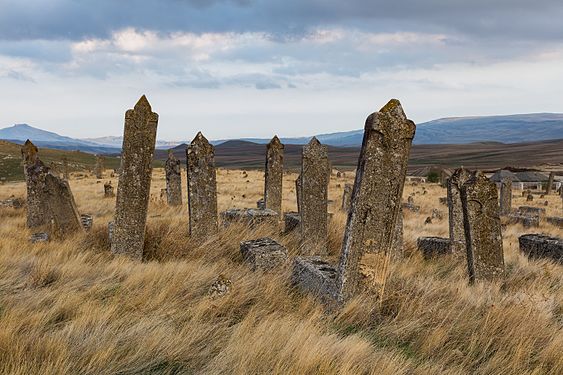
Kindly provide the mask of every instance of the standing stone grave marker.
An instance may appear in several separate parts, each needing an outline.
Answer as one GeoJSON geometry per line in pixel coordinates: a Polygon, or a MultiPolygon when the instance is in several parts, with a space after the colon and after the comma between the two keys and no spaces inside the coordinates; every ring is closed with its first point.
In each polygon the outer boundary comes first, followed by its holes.
{"type": "Polygon", "coordinates": [[[451,177],[448,179],[447,188],[447,194],[449,217],[449,233],[451,244],[451,249],[453,253],[458,253],[465,252],[466,243],[464,226],[463,221],[463,211],[461,199],[461,187],[471,176],[470,172],[464,168],[460,168],[455,170],[451,177]]]}
{"type": "Polygon", "coordinates": [[[509,179],[503,179],[501,183],[500,196],[500,215],[509,215],[512,211],[512,181],[509,179]]]}
{"type": "Polygon", "coordinates": [[[38,149],[30,140],[26,140],[21,149],[22,158],[24,167],[24,173],[26,182],[27,194],[26,202],[27,204],[27,228],[39,227],[50,223],[50,217],[48,213],[47,203],[44,196],[45,188],[45,178],[50,170],[39,160],[38,153],[38,149]]]}
{"type": "Polygon", "coordinates": [[[349,210],[351,197],[353,188],[353,184],[346,183],[344,186],[343,194],[342,199],[342,210],[346,212],[349,210]]]}
{"type": "Polygon", "coordinates": [[[548,179],[548,181],[546,187],[545,194],[547,195],[551,194],[552,187],[554,182],[554,172],[550,172],[548,179]]]}
{"type": "Polygon", "coordinates": [[[180,161],[173,154],[172,150],[168,150],[168,157],[165,164],[166,182],[166,189],[167,203],[171,206],[180,206],[182,203],[181,174],[181,170],[180,161]]]}
{"type": "Polygon", "coordinates": [[[267,146],[265,168],[265,179],[264,200],[265,208],[270,209],[278,213],[278,217],[282,218],[282,200],[283,168],[284,145],[280,141],[278,137],[274,136],[267,146]]]}
{"type": "Polygon", "coordinates": [[[50,173],[45,176],[45,190],[43,196],[46,201],[48,210],[51,220],[51,232],[57,237],[63,237],[79,230],[83,230],[80,215],[78,211],[68,182],[59,178],[50,173]]]}
{"type": "Polygon", "coordinates": [[[95,175],[97,179],[101,179],[103,178],[104,170],[104,159],[102,155],[96,155],[95,175]]]}
{"type": "Polygon", "coordinates": [[[153,112],[147,98],[143,95],[136,104],[134,109],[129,109],[125,115],[125,121],[121,163],[117,193],[115,218],[113,224],[111,244],[111,250],[113,254],[122,254],[138,260],[142,260],[148,207],[150,194],[152,163],[156,140],[156,133],[158,121],[158,114],[153,112]]]}
{"type": "Polygon", "coordinates": [[[217,204],[216,176],[214,160],[214,148],[203,135],[200,131],[186,150],[187,160],[188,199],[189,217],[189,232],[191,237],[197,239],[204,239],[209,236],[217,233],[218,229],[217,204]]]}

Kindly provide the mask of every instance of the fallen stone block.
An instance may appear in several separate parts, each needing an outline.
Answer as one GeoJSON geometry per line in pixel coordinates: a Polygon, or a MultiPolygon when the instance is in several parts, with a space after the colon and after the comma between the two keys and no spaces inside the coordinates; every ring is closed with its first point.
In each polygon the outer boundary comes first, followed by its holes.
{"type": "Polygon", "coordinates": [[[276,225],[278,220],[278,213],[270,209],[259,209],[246,208],[242,209],[230,209],[222,212],[223,223],[226,227],[232,223],[237,222],[245,223],[251,227],[264,224],[276,225]]]}
{"type": "Polygon", "coordinates": [[[420,210],[420,206],[415,205],[412,203],[403,203],[402,206],[403,209],[407,209],[413,212],[418,213],[420,210]]]}
{"type": "Polygon", "coordinates": [[[524,226],[526,228],[534,227],[538,227],[540,224],[540,217],[538,216],[529,216],[518,214],[511,214],[506,216],[507,224],[520,224],[524,226]]]}
{"type": "Polygon", "coordinates": [[[451,242],[449,238],[433,237],[419,237],[417,240],[417,247],[419,251],[421,251],[425,259],[429,259],[433,257],[445,255],[452,254],[451,242]]]}
{"type": "Polygon", "coordinates": [[[533,215],[542,216],[546,214],[546,209],[544,208],[528,206],[521,206],[519,207],[518,208],[518,212],[522,215],[532,216],[533,215]]]}
{"type": "Polygon", "coordinates": [[[294,285],[304,293],[310,293],[324,303],[329,305],[336,304],[338,295],[336,281],[338,272],[337,267],[325,261],[320,256],[307,256],[305,257],[296,257],[294,261],[291,280],[294,285]]]}
{"type": "Polygon", "coordinates": [[[563,264],[563,238],[553,237],[540,234],[527,234],[519,237],[519,241],[520,251],[527,255],[530,259],[545,258],[550,259],[563,264]]]}
{"type": "Polygon", "coordinates": [[[30,236],[30,242],[33,243],[47,242],[49,241],[49,237],[48,233],[42,232],[38,232],[40,233],[35,233],[30,236]]]}
{"type": "Polygon", "coordinates": [[[286,248],[272,239],[267,237],[263,238],[241,242],[240,249],[242,255],[244,259],[251,267],[253,271],[259,270],[266,271],[278,267],[287,261],[288,256],[286,248]]]}
{"type": "Polygon", "coordinates": [[[298,212],[288,212],[284,214],[284,233],[290,233],[295,230],[298,229],[301,221],[301,218],[298,212]]]}
{"type": "Polygon", "coordinates": [[[558,227],[563,228],[563,217],[547,217],[546,220],[549,223],[553,225],[558,227]]]}

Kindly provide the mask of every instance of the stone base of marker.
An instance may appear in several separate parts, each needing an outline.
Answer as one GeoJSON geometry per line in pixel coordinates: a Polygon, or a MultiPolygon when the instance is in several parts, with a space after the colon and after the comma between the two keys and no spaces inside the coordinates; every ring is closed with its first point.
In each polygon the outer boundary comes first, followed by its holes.
{"type": "Polygon", "coordinates": [[[563,217],[547,217],[546,220],[549,224],[553,225],[560,228],[563,228],[563,217]]]}
{"type": "Polygon", "coordinates": [[[240,222],[252,227],[265,224],[275,226],[277,225],[279,216],[278,213],[270,209],[258,209],[247,208],[243,209],[230,209],[221,213],[223,220],[223,224],[227,226],[232,223],[240,222]]]}
{"type": "Polygon", "coordinates": [[[563,238],[551,237],[539,234],[527,234],[519,237],[519,241],[520,251],[527,255],[530,259],[544,258],[553,260],[563,264],[563,238]]]}
{"type": "Polygon", "coordinates": [[[546,209],[544,208],[529,206],[522,206],[518,207],[518,211],[521,215],[534,216],[532,215],[539,216],[544,216],[546,213],[546,209]]]}
{"type": "Polygon", "coordinates": [[[93,218],[91,215],[87,214],[81,214],[80,217],[81,224],[86,231],[90,231],[92,229],[93,223],[93,218]]]}
{"type": "Polygon", "coordinates": [[[338,271],[335,266],[325,261],[320,256],[308,256],[306,257],[296,257],[294,261],[291,279],[293,285],[294,285],[303,292],[311,294],[323,303],[327,305],[337,305],[338,297],[336,282],[338,271]]]}
{"type": "Polygon", "coordinates": [[[449,238],[433,237],[419,237],[417,240],[417,246],[418,250],[422,253],[425,259],[429,259],[435,257],[445,255],[452,254],[452,250],[451,243],[449,238]]]}
{"type": "Polygon", "coordinates": [[[259,270],[266,271],[280,266],[286,262],[288,257],[287,249],[272,239],[267,237],[263,238],[241,242],[240,249],[242,255],[244,259],[251,267],[253,271],[259,270]]]}
{"type": "Polygon", "coordinates": [[[48,233],[42,232],[38,232],[40,233],[35,233],[30,236],[30,242],[33,243],[47,242],[49,241],[49,237],[48,233]]]}
{"type": "Polygon", "coordinates": [[[540,223],[540,217],[538,216],[530,216],[518,214],[511,214],[506,216],[506,224],[520,224],[524,226],[526,228],[535,227],[539,227],[540,223]]]}
{"type": "Polygon", "coordinates": [[[288,212],[284,214],[284,233],[288,234],[298,229],[301,221],[301,218],[298,212],[288,212]]]}

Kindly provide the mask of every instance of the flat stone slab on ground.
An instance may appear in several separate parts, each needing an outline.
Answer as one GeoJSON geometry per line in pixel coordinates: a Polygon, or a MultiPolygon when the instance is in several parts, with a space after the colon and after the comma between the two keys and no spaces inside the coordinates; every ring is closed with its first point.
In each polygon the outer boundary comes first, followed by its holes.
{"type": "Polygon", "coordinates": [[[47,242],[49,241],[49,236],[47,233],[41,232],[39,233],[35,233],[30,236],[30,240],[32,243],[47,242]]]}
{"type": "Polygon", "coordinates": [[[337,267],[325,261],[320,256],[307,256],[305,257],[296,257],[294,261],[291,280],[293,284],[305,293],[310,293],[322,302],[326,304],[333,304],[337,302],[337,291],[336,280],[338,272],[337,267]]]}
{"type": "Polygon", "coordinates": [[[545,208],[536,207],[530,206],[521,206],[518,208],[518,212],[523,215],[541,215],[539,216],[545,215],[546,211],[545,208]]]}
{"type": "Polygon", "coordinates": [[[241,242],[240,247],[241,254],[246,262],[250,264],[252,270],[269,270],[278,267],[287,261],[288,255],[286,248],[271,238],[266,237],[263,238],[241,242]]]}
{"type": "Polygon", "coordinates": [[[563,238],[553,237],[540,234],[527,234],[519,237],[519,242],[520,250],[530,258],[534,259],[539,258],[545,258],[553,260],[563,264],[563,238]]]}
{"type": "Polygon", "coordinates": [[[540,217],[538,216],[530,216],[518,214],[511,214],[506,216],[507,220],[507,224],[521,224],[525,227],[527,228],[534,227],[539,227],[540,223],[540,217]]]}
{"type": "Polygon", "coordinates": [[[419,237],[417,240],[417,247],[419,251],[421,251],[425,259],[429,259],[436,256],[440,256],[450,254],[452,254],[451,242],[449,238],[435,237],[419,237]]]}
{"type": "Polygon", "coordinates": [[[243,209],[230,209],[225,211],[221,214],[223,219],[224,225],[227,226],[231,223],[238,222],[242,222],[247,224],[250,226],[254,226],[264,224],[276,225],[278,220],[278,213],[270,209],[261,209],[245,208],[243,209]]]}

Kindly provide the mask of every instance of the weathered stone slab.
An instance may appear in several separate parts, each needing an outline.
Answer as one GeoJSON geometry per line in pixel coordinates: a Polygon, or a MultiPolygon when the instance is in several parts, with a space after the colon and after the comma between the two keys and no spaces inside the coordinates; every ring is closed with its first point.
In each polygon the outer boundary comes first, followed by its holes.
{"type": "Polygon", "coordinates": [[[111,183],[111,181],[107,181],[109,182],[104,183],[104,198],[111,198],[115,197],[114,188],[111,183]]]}
{"type": "Polygon", "coordinates": [[[69,234],[83,229],[81,225],[80,218],[70,187],[67,181],[59,178],[49,173],[45,178],[45,190],[44,194],[51,219],[52,233],[59,237],[63,237],[69,234]]]}
{"type": "Polygon", "coordinates": [[[554,181],[554,176],[555,178],[554,172],[550,172],[548,179],[548,181],[546,187],[545,194],[547,195],[551,194],[552,189],[554,181]]]}
{"type": "Polygon", "coordinates": [[[287,249],[283,246],[272,239],[266,237],[259,239],[241,242],[240,249],[242,255],[244,259],[251,267],[254,271],[259,270],[266,271],[280,266],[286,262],[288,257],[287,249]]]}
{"type": "Polygon", "coordinates": [[[284,233],[288,234],[299,228],[301,220],[300,216],[298,212],[288,212],[284,214],[284,233]]]}
{"type": "Polygon", "coordinates": [[[129,109],[125,115],[125,122],[119,181],[117,191],[116,208],[111,245],[111,252],[115,254],[126,255],[134,259],[142,260],[143,256],[147,213],[150,196],[150,191],[152,167],[152,162],[156,140],[156,133],[158,121],[158,114],[152,111],[150,104],[143,94],[133,109],[129,109]]]}
{"type": "Polygon", "coordinates": [[[45,178],[49,172],[49,168],[42,163],[38,156],[38,149],[31,141],[27,140],[22,147],[21,151],[24,168],[24,173],[26,182],[27,194],[26,202],[27,206],[27,227],[30,228],[38,227],[50,224],[50,217],[44,195],[45,189],[45,178]]]}
{"type": "Polygon", "coordinates": [[[519,208],[518,206],[518,211],[521,215],[538,216],[545,216],[546,212],[545,208],[529,206],[520,206],[519,208]]]}
{"type": "Polygon", "coordinates": [[[429,259],[433,257],[446,255],[452,253],[451,248],[451,243],[449,238],[435,237],[419,237],[417,240],[417,247],[419,251],[421,251],[425,259],[429,259]]]}
{"type": "Polygon", "coordinates": [[[327,212],[328,208],[327,198],[328,196],[328,178],[330,174],[328,159],[328,151],[327,146],[322,145],[314,136],[309,143],[303,147],[302,158],[301,185],[301,193],[302,195],[300,204],[301,226],[300,224],[301,240],[300,252],[304,255],[321,255],[327,253],[328,230],[327,212]]]}
{"type": "Polygon", "coordinates": [[[508,179],[504,179],[501,183],[500,192],[500,215],[509,215],[512,211],[512,181],[508,179]]]}
{"type": "Polygon", "coordinates": [[[527,234],[519,237],[519,242],[520,250],[531,259],[544,258],[550,259],[563,264],[563,238],[554,237],[538,234],[527,234]]]}
{"type": "Polygon", "coordinates": [[[267,146],[265,168],[265,179],[264,200],[265,208],[278,212],[279,217],[282,217],[282,202],[283,166],[284,146],[280,141],[278,137],[274,136],[267,146]]]}
{"type": "Polygon", "coordinates": [[[519,214],[510,214],[506,216],[507,220],[507,224],[520,224],[527,228],[532,227],[539,227],[540,223],[540,217],[538,216],[531,216],[519,214]]]}
{"type": "Polygon", "coordinates": [[[62,158],[62,164],[63,174],[63,178],[68,181],[70,178],[68,160],[66,156],[62,158]]]}
{"type": "MultiPolygon", "coordinates": [[[[386,260],[382,265],[383,280],[386,279],[387,265],[395,244],[397,223],[400,213],[402,196],[411,146],[415,131],[415,124],[407,118],[398,100],[393,99],[378,112],[371,114],[366,121],[364,134],[344,237],[338,271],[337,283],[338,299],[343,302],[353,296],[357,291],[360,282],[359,265],[364,252],[375,252],[383,255],[386,260]]],[[[385,285],[384,280],[379,293],[383,293],[385,285]]]]}
{"type": "Polygon", "coordinates": [[[294,261],[292,273],[292,283],[303,292],[312,294],[322,302],[326,304],[335,304],[338,300],[339,295],[336,280],[337,282],[338,271],[336,267],[325,261],[318,256],[310,256],[306,257],[296,257],[294,261]]]}
{"type": "Polygon", "coordinates": [[[182,205],[181,171],[181,165],[180,161],[173,155],[172,150],[169,150],[167,159],[165,164],[166,186],[166,193],[167,201],[168,205],[173,206],[178,206],[182,205]]]}
{"type": "Polygon", "coordinates": [[[104,159],[102,155],[96,155],[96,163],[94,172],[97,179],[102,179],[103,177],[105,168],[104,167],[104,159]]]}
{"type": "Polygon", "coordinates": [[[469,275],[470,282],[493,279],[503,274],[504,270],[504,260],[501,227],[499,212],[497,185],[480,172],[476,172],[462,185],[461,194],[469,275]]]}
{"type": "Polygon", "coordinates": [[[47,242],[49,241],[49,237],[48,233],[42,232],[38,232],[40,233],[33,233],[30,237],[30,242],[33,243],[47,242]]]}
{"type": "Polygon", "coordinates": [[[92,229],[93,223],[93,218],[91,215],[87,214],[81,214],[80,217],[81,224],[84,229],[84,230],[89,231],[92,229]]]}
{"type": "Polygon", "coordinates": [[[549,223],[553,225],[558,227],[563,228],[563,217],[547,217],[546,220],[549,223]]]}
{"type": "Polygon", "coordinates": [[[471,175],[469,171],[463,168],[455,170],[451,177],[448,180],[447,189],[447,193],[449,217],[449,233],[453,253],[466,252],[466,243],[464,227],[462,202],[461,201],[461,187],[469,179],[471,175]]]}
{"type": "Polygon", "coordinates": [[[186,150],[187,158],[188,194],[189,222],[189,232],[191,237],[195,239],[204,239],[218,232],[217,199],[216,173],[214,159],[214,148],[203,135],[200,131],[186,150]]]}
{"type": "Polygon", "coordinates": [[[346,183],[344,186],[343,194],[342,199],[342,203],[341,207],[343,211],[347,212],[349,210],[352,192],[353,188],[353,184],[346,183]]]}
{"type": "Polygon", "coordinates": [[[221,213],[224,225],[227,226],[232,223],[239,222],[249,226],[250,227],[255,227],[259,225],[269,225],[276,226],[279,218],[278,213],[270,209],[264,209],[242,208],[244,209],[232,208],[221,213]]]}

